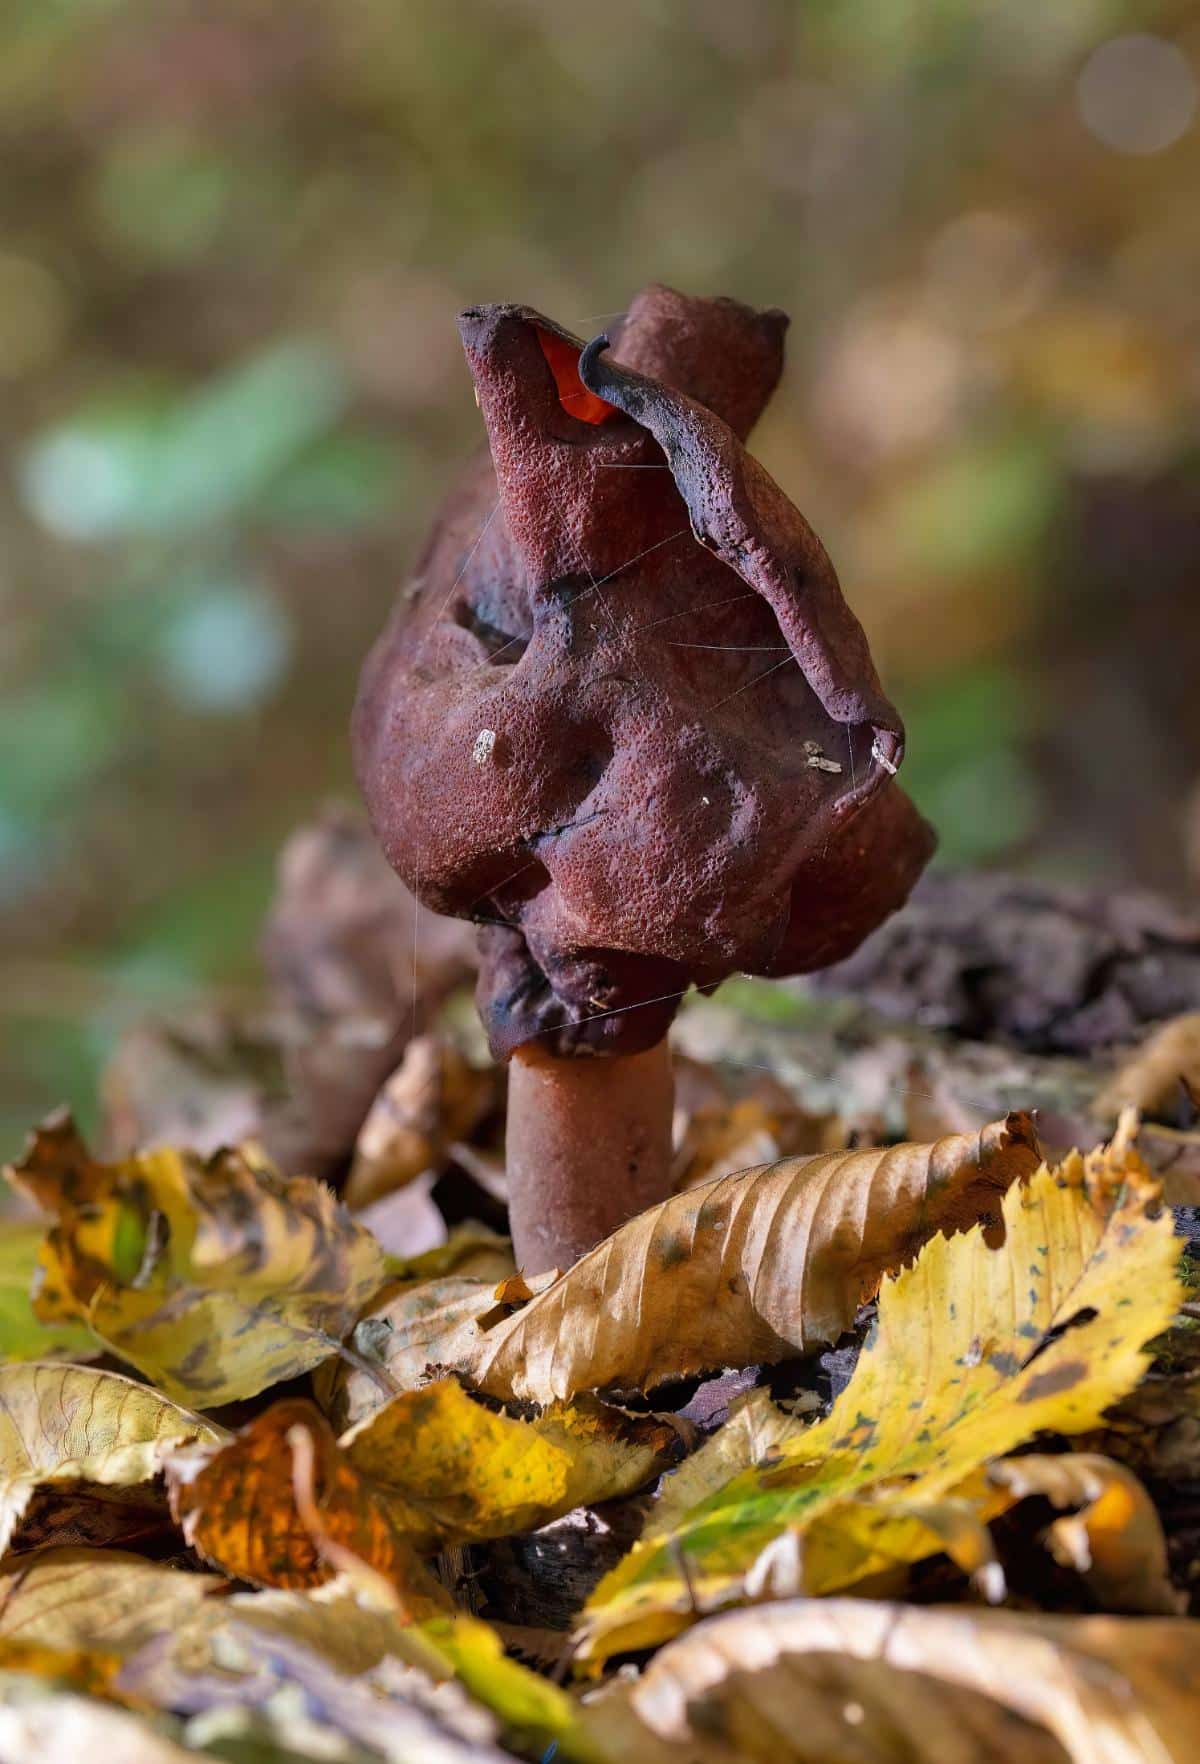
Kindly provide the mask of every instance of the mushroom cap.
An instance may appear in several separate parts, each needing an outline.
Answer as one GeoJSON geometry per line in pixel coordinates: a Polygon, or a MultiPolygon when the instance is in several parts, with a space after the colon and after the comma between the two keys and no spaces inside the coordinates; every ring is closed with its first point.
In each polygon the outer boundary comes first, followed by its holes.
{"type": "Polygon", "coordinates": [[[558,1054],[636,1052],[659,1040],[689,985],[710,986],[733,972],[788,975],[838,961],[905,898],[932,850],[934,836],[893,780],[903,754],[903,726],[879,685],[865,638],[816,534],[742,443],[781,373],[784,315],[650,287],[637,297],[610,352],[605,338],[588,345],[531,309],[506,304],[469,309],[459,322],[491,449],[475,461],[440,512],[412,579],[365,667],[352,729],[358,778],[385,855],[427,907],[482,924],[479,1004],[494,1054],[503,1058],[534,1037],[558,1054]]]}

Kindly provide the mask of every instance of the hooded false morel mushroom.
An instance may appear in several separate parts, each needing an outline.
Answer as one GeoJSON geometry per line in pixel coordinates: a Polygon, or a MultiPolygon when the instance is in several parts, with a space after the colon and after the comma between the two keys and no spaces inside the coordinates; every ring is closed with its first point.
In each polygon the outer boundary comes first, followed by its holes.
{"type": "Polygon", "coordinates": [[[566,1266],[618,1225],[669,1192],[672,1083],[666,1034],[684,993],[736,973],[789,976],[839,961],[904,900],[932,850],[933,835],[894,780],[903,752],[903,724],[882,691],[865,638],[817,536],[743,443],[781,374],[785,315],[650,286],[635,299],[617,336],[587,344],[531,309],[503,304],[469,309],[458,322],[490,443],[441,511],[409,587],[365,667],[353,724],[356,768],[377,835],[391,864],[429,908],[480,922],[478,1004],[494,1057],[511,1061],[507,1158],[514,1254],[528,1272],[566,1266]]]}

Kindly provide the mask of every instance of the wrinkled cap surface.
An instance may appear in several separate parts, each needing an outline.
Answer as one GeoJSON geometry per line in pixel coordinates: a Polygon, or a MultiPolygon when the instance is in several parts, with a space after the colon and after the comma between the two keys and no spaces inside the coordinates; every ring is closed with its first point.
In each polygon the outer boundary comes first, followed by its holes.
{"type": "Polygon", "coordinates": [[[536,1038],[557,1054],[638,1051],[660,1039],[688,985],[710,986],[734,971],[777,976],[821,967],[846,955],[905,897],[932,850],[932,835],[893,780],[903,754],[903,728],[877,677],[864,635],[813,530],[742,443],[780,377],[785,317],[651,286],[636,298],[618,335],[587,345],[532,309],[504,304],[470,309],[458,321],[490,444],[442,509],[407,590],[365,666],[353,727],[357,773],[384,853],[426,906],[483,925],[479,1005],[496,1056],[536,1038]]]}

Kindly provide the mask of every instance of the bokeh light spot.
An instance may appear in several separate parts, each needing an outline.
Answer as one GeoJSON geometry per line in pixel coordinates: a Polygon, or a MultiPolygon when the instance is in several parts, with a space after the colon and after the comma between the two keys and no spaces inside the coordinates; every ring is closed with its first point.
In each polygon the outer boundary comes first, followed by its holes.
{"type": "Polygon", "coordinates": [[[1190,63],[1177,46],[1152,34],[1133,34],[1112,39],[1096,49],[1084,65],[1077,84],[1077,103],[1082,123],[1095,138],[1118,152],[1136,155],[1152,155],[1170,146],[1188,131],[1197,109],[1197,82],[1190,63]]]}
{"type": "Polygon", "coordinates": [[[215,714],[229,714],[252,708],[272,693],[286,672],[292,649],[292,632],[286,614],[273,597],[256,584],[217,584],[196,595],[167,627],[161,642],[162,676],[169,692],[187,708],[215,714]]]}

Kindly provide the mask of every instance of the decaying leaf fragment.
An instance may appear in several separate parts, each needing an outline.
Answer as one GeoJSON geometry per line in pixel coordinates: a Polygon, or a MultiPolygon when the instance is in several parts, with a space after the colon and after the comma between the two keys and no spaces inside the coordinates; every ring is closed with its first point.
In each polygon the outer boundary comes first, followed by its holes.
{"type": "Polygon", "coordinates": [[[204,1161],[184,1151],[164,1147],[109,1166],[93,1159],[68,1116],[59,1115],[39,1129],[9,1178],[57,1218],[42,1248],[33,1309],[42,1321],[85,1320],[103,1342],[177,1400],[210,1407],[253,1394],[326,1359],[383,1279],[383,1252],[323,1185],[306,1177],[288,1178],[245,1151],[229,1150],[204,1161]]]}
{"type": "MultiPolygon", "coordinates": [[[[402,1319],[384,1311],[360,1324],[354,1340],[362,1352],[376,1352],[398,1383],[414,1382],[428,1364],[455,1368],[489,1396],[545,1403],[587,1390],[648,1390],[666,1380],[720,1367],[773,1362],[839,1336],[887,1269],[898,1267],[934,1233],[998,1218],[1000,1198],[1013,1180],[1035,1170],[1040,1159],[1029,1118],[1016,1113],[976,1134],[949,1136],[930,1145],[904,1145],[800,1158],[732,1175],[677,1195],[631,1220],[523,1307],[497,1318],[491,1294],[478,1287],[429,1294],[430,1309],[422,1314],[417,1291],[405,1295],[402,1319]]],[[[375,1406],[379,1399],[364,1374],[334,1372],[349,1417],[375,1406]]]]}
{"type": "Polygon", "coordinates": [[[322,1548],[328,1542],[362,1560],[407,1596],[424,1594],[424,1576],[403,1524],[406,1515],[397,1503],[358,1472],[339,1446],[323,1416],[307,1400],[289,1399],[274,1403],[221,1448],[184,1451],[171,1456],[164,1465],[172,1511],[189,1545],[203,1558],[236,1578],[261,1586],[308,1588],[330,1580],[333,1571],[322,1548]],[[308,1514],[299,1512],[294,1491],[298,1452],[310,1453],[312,1497],[320,1513],[321,1535],[315,1536],[308,1514]]]}
{"type": "Polygon", "coordinates": [[[173,1510],[190,1544],[209,1561],[242,1579],[266,1586],[309,1587],[330,1579],[331,1569],[295,1495],[294,1431],[301,1428],[313,1442],[313,1496],[329,1538],[404,1591],[418,1586],[416,1552],[531,1529],[582,1503],[631,1493],[668,1465],[681,1447],[677,1429],[653,1417],[628,1417],[593,1400],[552,1407],[530,1422],[495,1413],[470,1397],[454,1380],[446,1379],[397,1397],[336,1440],[325,1419],[309,1404],[293,1400],[275,1403],[225,1446],[174,1453],[165,1466],[173,1510]]]}
{"type": "Polygon", "coordinates": [[[201,1441],[214,1444],[224,1437],[223,1431],[144,1385],[114,1373],[91,1368],[51,1364],[28,1363],[0,1366],[0,1554],[8,1547],[18,1523],[37,1488],[50,1484],[78,1482],[125,1487],[155,1476],[167,1447],[201,1441]]]}
{"type": "Polygon", "coordinates": [[[1040,1494],[1068,1514],[1051,1524],[1045,1541],[1058,1562],[1078,1570],[1103,1610],[1151,1615],[1179,1615],[1186,1607],[1186,1597],[1171,1587],[1166,1543],[1160,1518],[1144,1486],[1128,1468],[1098,1453],[1073,1452],[1059,1455],[1024,1454],[993,1465],[989,1477],[1017,1499],[1040,1494]]]}
{"type": "Polygon", "coordinates": [[[875,1331],[827,1419],[806,1430],[773,1413],[761,1392],[752,1398],[766,1412],[734,1442],[752,1446],[739,1463],[718,1432],[665,1488],[638,1544],[598,1586],[583,1615],[583,1654],[595,1658],[655,1644],[703,1613],[746,1598],[829,1592],[857,1584],[885,1568],[944,1550],[991,1589],[1001,1585],[984,1522],[1007,1502],[986,1480],[985,1467],[1039,1431],[1082,1432],[1138,1381],[1148,1361],[1142,1345],[1165,1326],[1180,1300],[1177,1241],[1156,1185],[1125,1138],[1047,1169],[1005,1196],[1003,1245],[989,1250],[982,1230],[930,1240],[913,1266],[882,1285],[875,1331]]]}
{"type": "Polygon", "coordinates": [[[709,1619],[658,1653],[635,1684],[593,1711],[599,1737],[620,1735],[631,1753],[649,1764],[683,1756],[692,1764],[825,1764],[828,1759],[854,1758],[856,1764],[905,1764],[917,1756],[951,1764],[1048,1763],[1066,1758],[1073,1764],[1186,1764],[1196,1755],[1194,1668],[1200,1625],[1180,1620],[1040,1617],[953,1607],[930,1609],[862,1600],[796,1600],[709,1619]]]}

